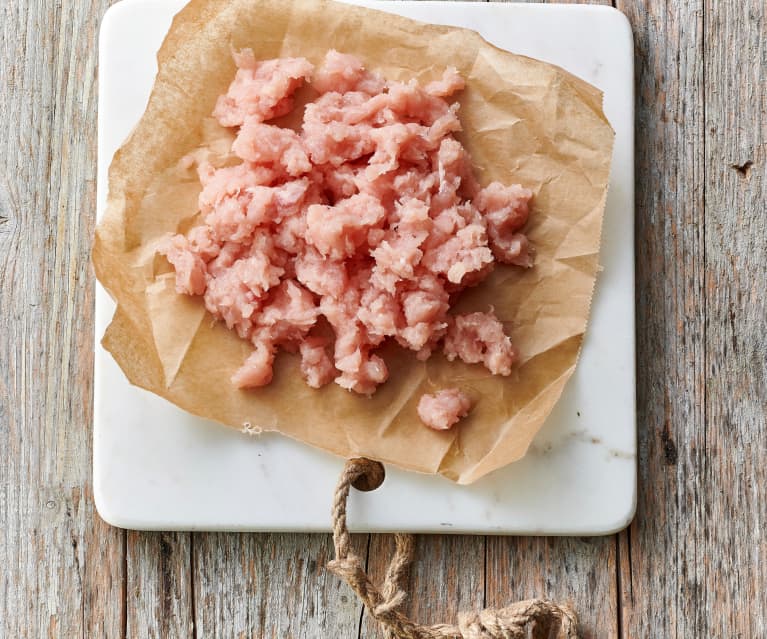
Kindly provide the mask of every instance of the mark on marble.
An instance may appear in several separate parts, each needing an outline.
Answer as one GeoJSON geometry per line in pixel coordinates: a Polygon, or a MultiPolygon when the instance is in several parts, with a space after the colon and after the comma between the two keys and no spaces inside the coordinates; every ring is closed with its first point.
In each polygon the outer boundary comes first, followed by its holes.
{"type": "Polygon", "coordinates": [[[264,432],[262,427],[257,425],[253,425],[249,422],[244,422],[240,431],[244,434],[251,436],[259,436],[264,432]]]}
{"type": "MultiPolygon", "coordinates": [[[[597,446],[605,446],[605,442],[601,438],[590,433],[586,428],[568,431],[558,438],[538,443],[532,443],[529,449],[529,453],[544,456],[548,455],[568,442],[574,441],[580,443],[591,444],[597,446]]],[[[634,459],[636,454],[615,448],[606,448],[610,458],[619,459],[634,459]]]]}

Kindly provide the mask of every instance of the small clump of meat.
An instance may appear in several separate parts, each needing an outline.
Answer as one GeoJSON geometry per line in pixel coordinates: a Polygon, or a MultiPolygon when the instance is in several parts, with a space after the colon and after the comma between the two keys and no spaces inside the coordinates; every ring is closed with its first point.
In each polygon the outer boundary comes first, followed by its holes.
{"type": "MultiPolygon", "coordinates": [[[[358,58],[331,50],[318,69],[302,57],[257,61],[248,49],[234,55],[238,70],[226,94],[220,97],[212,114],[222,126],[235,129],[232,153],[242,162],[221,168],[199,164],[201,225],[168,239],[162,250],[175,269],[177,292],[202,297],[208,311],[255,348],[231,380],[242,389],[269,384],[276,352],[281,349],[300,354],[302,376],[315,389],[332,381],[357,393],[370,394],[389,377],[385,361],[375,352],[385,340],[394,340],[423,360],[442,347],[447,357],[484,365],[493,374],[508,375],[517,354],[494,312],[450,315],[450,307],[459,291],[478,283],[500,262],[529,268],[533,255],[522,229],[527,221],[531,191],[517,184],[491,183],[483,188],[475,181],[467,152],[453,134],[461,130],[457,104],[446,100],[465,86],[458,71],[449,67],[441,78],[427,84],[389,81],[367,70],[358,58]],[[295,92],[309,81],[319,96],[306,105],[298,131],[268,122],[293,110],[295,92]],[[330,326],[332,337],[318,330],[320,320],[330,326]]],[[[468,398],[453,389],[422,398],[418,413],[432,428],[447,428],[469,409],[468,398]]]]}
{"type": "Polygon", "coordinates": [[[422,422],[427,426],[435,430],[447,430],[467,415],[472,405],[471,399],[458,388],[448,388],[435,393],[422,395],[417,406],[417,412],[422,422]]]}
{"type": "Polygon", "coordinates": [[[458,358],[467,363],[473,364],[481,363],[494,375],[509,375],[517,356],[516,348],[512,345],[510,337],[506,335],[502,324],[492,312],[478,312],[464,315],[458,315],[451,319],[444,341],[444,351],[447,358],[451,361],[458,358]]]}

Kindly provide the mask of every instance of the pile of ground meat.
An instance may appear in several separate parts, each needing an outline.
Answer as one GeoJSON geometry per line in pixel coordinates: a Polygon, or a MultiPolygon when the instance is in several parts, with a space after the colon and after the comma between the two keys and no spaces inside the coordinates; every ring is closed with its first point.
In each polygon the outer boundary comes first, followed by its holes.
{"type": "MultiPolygon", "coordinates": [[[[392,82],[366,70],[357,58],[330,50],[319,69],[302,57],[258,61],[246,50],[235,55],[237,73],[227,93],[219,98],[213,114],[220,124],[236,130],[232,151],[243,162],[226,168],[199,165],[201,225],[169,239],[162,250],[175,269],[177,292],[202,297],[209,312],[254,345],[254,350],[231,380],[241,389],[269,384],[277,348],[300,353],[302,372],[309,386],[320,387],[332,381],[357,393],[370,394],[388,378],[386,363],[374,351],[390,338],[423,360],[440,347],[448,358],[483,364],[494,374],[508,375],[517,353],[493,312],[449,315],[450,302],[463,289],[481,282],[498,262],[529,267],[532,261],[526,236],[519,231],[528,218],[529,189],[495,182],[481,189],[473,177],[470,158],[453,133],[461,130],[457,106],[444,99],[465,87],[456,69],[448,68],[441,79],[427,84],[392,82]],[[292,111],[294,91],[309,81],[319,96],[305,107],[300,131],[266,123],[292,111]]],[[[466,402],[458,401],[455,410],[466,413],[466,402]]],[[[444,401],[438,423],[445,424],[444,401]]]]}

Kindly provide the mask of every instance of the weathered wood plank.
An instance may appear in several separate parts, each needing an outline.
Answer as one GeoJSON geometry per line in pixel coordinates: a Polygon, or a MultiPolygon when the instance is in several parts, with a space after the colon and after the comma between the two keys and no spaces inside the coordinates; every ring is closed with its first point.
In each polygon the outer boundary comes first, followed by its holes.
{"type": "MultiPolygon", "coordinates": [[[[190,636],[196,618],[199,636],[356,636],[361,613],[350,591],[319,567],[331,550],[328,536],[129,534],[127,574],[123,570],[125,534],[102,524],[93,512],[90,477],[92,283],[87,258],[93,222],[95,162],[95,43],[97,22],[109,2],[49,4],[38,1],[0,5],[0,399],[0,448],[7,453],[0,467],[0,636],[153,636],[190,636]]],[[[765,507],[757,492],[767,481],[759,456],[765,445],[765,261],[765,20],[763,3],[620,1],[635,29],[638,68],[638,153],[637,198],[640,497],[637,521],[620,538],[620,628],[624,637],[761,636],[765,627],[765,507]]],[[[616,559],[609,540],[488,538],[486,573],[482,538],[420,537],[409,612],[422,621],[447,620],[457,609],[496,605],[534,594],[573,600],[592,636],[614,636],[609,575],[616,559]]],[[[370,569],[379,578],[391,551],[386,535],[372,537],[370,569]]],[[[378,635],[366,620],[362,636],[378,635]]]]}
{"type": "Polygon", "coordinates": [[[634,28],[637,76],[637,148],[636,203],[639,492],[637,516],[629,530],[620,535],[622,632],[625,637],[678,637],[737,636],[710,629],[707,619],[711,612],[706,603],[707,551],[716,552],[707,542],[708,528],[732,525],[731,520],[710,521],[704,505],[704,494],[717,490],[706,475],[705,369],[703,279],[705,270],[704,201],[703,7],[701,1],[638,2],[619,0],[618,5],[629,17],[634,28]]]}
{"type": "Polygon", "coordinates": [[[767,635],[767,503],[763,497],[767,481],[764,452],[767,447],[767,219],[767,6],[763,0],[728,3],[705,0],[703,25],[705,94],[705,293],[706,321],[705,398],[705,429],[691,437],[689,442],[705,452],[695,486],[701,513],[690,533],[697,547],[695,581],[684,594],[706,611],[698,636],[755,637],[767,635]]]}
{"type": "MultiPolygon", "coordinates": [[[[515,601],[539,597],[543,597],[561,603],[570,603],[579,616],[582,639],[608,639],[618,637],[616,542],[615,536],[590,538],[518,538],[488,537],[486,606],[503,607],[515,601]]],[[[548,629],[540,628],[537,633],[542,637],[548,637],[548,629]]]]}
{"type": "MultiPolygon", "coordinates": [[[[485,573],[485,538],[480,536],[419,535],[416,539],[415,560],[410,572],[407,587],[408,599],[403,608],[404,612],[417,622],[422,624],[455,623],[458,611],[479,609],[483,608],[485,573]]],[[[368,563],[368,573],[375,582],[381,585],[394,549],[393,535],[372,535],[368,563]]],[[[361,637],[370,639],[385,637],[376,623],[366,612],[363,621],[361,637]]]]}
{"type": "Polygon", "coordinates": [[[491,2],[507,2],[530,3],[566,4],[588,4],[610,6],[615,6],[615,2],[611,2],[610,0],[484,0],[491,2]]]}
{"type": "Polygon", "coordinates": [[[191,533],[151,532],[129,531],[127,535],[127,585],[126,589],[127,605],[126,636],[153,639],[163,639],[167,637],[194,637],[193,589],[191,533]]]}
{"type": "MultiPolygon", "coordinates": [[[[353,638],[357,636],[361,609],[354,595],[340,580],[325,569],[325,563],[334,556],[331,535],[309,534],[255,534],[197,533],[194,537],[194,570],[196,627],[198,637],[267,638],[313,639],[319,637],[353,638]]],[[[355,552],[364,558],[367,552],[367,535],[352,535],[355,552]]]]}
{"type": "Polygon", "coordinates": [[[95,207],[96,32],[99,20],[108,3],[103,0],[87,3],[50,3],[39,0],[20,3],[0,2],[0,448],[3,452],[0,481],[0,637],[120,637],[124,614],[122,533],[103,524],[94,514],[90,475],[91,458],[93,283],[88,262],[95,207]]]}

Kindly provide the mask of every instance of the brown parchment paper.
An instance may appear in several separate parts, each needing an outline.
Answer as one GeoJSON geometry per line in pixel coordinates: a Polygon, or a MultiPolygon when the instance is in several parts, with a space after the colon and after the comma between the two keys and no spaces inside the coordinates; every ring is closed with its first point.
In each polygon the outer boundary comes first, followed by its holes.
{"type": "Polygon", "coordinates": [[[98,278],[117,302],[117,311],[102,341],[132,383],[165,397],[187,411],[241,429],[246,422],[343,456],[365,456],[423,473],[438,473],[465,484],[522,457],[574,371],[586,325],[597,271],[601,226],[609,177],[613,132],[602,111],[600,91],[554,66],[497,49],[473,31],[429,25],[377,11],[317,0],[194,0],[177,15],[158,56],[159,68],[153,92],[142,120],[115,156],[110,169],[108,207],[96,231],[93,260],[98,278]],[[391,376],[372,398],[358,396],[331,384],[320,390],[309,389],[300,377],[296,356],[279,354],[272,385],[253,391],[237,391],[228,380],[252,348],[205,312],[201,300],[175,294],[170,266],[156,252],[157,241],[168,232],[186,231],[196,220],[199,184],[195,171],[182,168],[178,160],[196,148],[223,163],[230,143],[209,117],[217,97],[226,90],[235,73],[231,50],[252,47],[256,57],[303,56],[318,64],[330,47],[360,56],[368,66],[393,79],[433,80],[448,65],[456,66],[468,80],[461,98],[462,139],[471,153],[479,181],[520,182],[536,192],[527,232],[537,252],[534,269],[500,267],[481,285],[462,294],[458,311],[485,310],[492,304],[522,354],[510,378],[491,376],[482,366],[447,362],[440,354],[423,363],[394,345],[383,350],[391,376]],[[457,384],[477,400],[470,416],[450,432],[435,432],[420,424],[415,408],[421,394],[457,384]]]}

